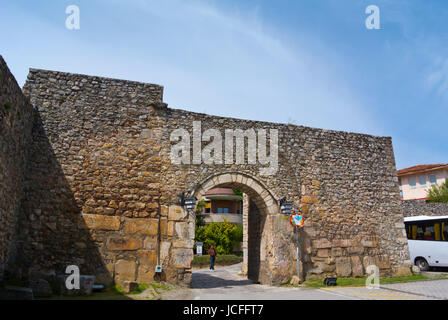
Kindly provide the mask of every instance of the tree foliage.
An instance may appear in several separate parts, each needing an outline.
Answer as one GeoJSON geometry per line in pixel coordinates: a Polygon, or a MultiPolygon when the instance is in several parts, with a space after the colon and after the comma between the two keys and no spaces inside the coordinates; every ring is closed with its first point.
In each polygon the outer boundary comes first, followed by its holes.
{"type": "Polygon", "coordinates": [[[198,201],[195,212],[196,216],[195,223],[195,230],[200,227],[204,226],[205,225],[205,221],[204,217],[200,215],[200,214],[202,210],[206,205],[206,202],[203,200],[199,200],[201,201],[198,201]]]}
{"type": "Polygon", "coordinates": [[[431,189],[429,191],[428,189],[427,197],[430,203],[431,202],[439,202],[448,203],[448,179],[446,179],[445,182],[440,185],[433,185],[431,189]]]}
{"type": "Polygon", "coordinates": [[[235,196],[236,195],[243,196],[243,192],[240,190],[236,188],[233,188],[233,192],[235,196]]]}
{"type": "Polygon", "coordinates": [[[208,252],[211,245],[214,245],[217,254],[227,254],[231,253],[233,248],[235,244],[242,241],[243,234],[243,230],[241,225],[234,225],[226,221],[222,222],[212,223],[196,228],[195,240],[204,243],[204,252],[208,252]]]}

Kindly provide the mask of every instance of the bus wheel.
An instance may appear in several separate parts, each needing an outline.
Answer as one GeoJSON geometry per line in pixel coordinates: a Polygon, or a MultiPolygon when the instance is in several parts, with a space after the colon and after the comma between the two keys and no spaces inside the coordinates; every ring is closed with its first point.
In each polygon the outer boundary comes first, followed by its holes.
{"type": "Polygon", "coordinates": [[[422,271],[428,271],[430,268],[428,263],[425,259],[421,258],[417,259],[415,263],[419,268],[422,271]]]}

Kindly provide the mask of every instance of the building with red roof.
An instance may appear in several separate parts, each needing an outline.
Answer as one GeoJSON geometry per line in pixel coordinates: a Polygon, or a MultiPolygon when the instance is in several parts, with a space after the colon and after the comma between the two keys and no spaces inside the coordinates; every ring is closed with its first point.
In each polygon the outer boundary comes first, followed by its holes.
{"type": "Polygon", "coordinates": [[[441,164],[426,164],[418,165],[402,169],[397,171],[401,192],[402,200],[426,200],[428,190],[434,185],[443,183],[448,177],[448,163],[443,163],[441,164]]]}

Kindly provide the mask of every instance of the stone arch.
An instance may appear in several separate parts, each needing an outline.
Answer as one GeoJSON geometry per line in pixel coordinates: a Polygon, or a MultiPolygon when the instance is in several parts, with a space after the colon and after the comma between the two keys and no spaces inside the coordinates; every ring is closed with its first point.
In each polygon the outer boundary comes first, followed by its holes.
{"type": "Polygon", "coordinates": [[[279,209],[278,200],[266,186],[261,182],[247,174],[236,172],[226,172],[213,175],[207,178],[194,189],[193,195],[199,198],[205,195],[206,191],[216,187],[234,186],[250,196],[259,209],[268,214],[277,214],[279,209]]]}
{"type": "Polygon", "coordinates": [[[279,213],[279,204],[278,200],[270,190],[261,182],[247,174],[236,172],[225,172],[210,176],[198,185],[193,191],[193,195],[199,199],[203,197],[208,190],[218,187],[232,187],[237,188],[247,195],[250,201],[247,202],[243,210],[243,262],[242,273],[248,276],[248,278],[256,282],[270,284],[272,281],[269,270],[271,268],[268,258],[272,253],[272,249],[270,245],[274,236],[274,232],[273,217],[279,213]]]}

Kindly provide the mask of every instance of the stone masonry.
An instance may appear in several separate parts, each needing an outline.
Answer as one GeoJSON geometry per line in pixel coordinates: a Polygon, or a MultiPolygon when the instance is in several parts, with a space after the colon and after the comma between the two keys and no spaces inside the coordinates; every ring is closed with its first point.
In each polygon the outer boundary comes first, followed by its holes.
{"type": "Polygon", "coordinates": [[[191,282],[191,264],[194,240],[194,216],[179,206],[180,194],[186,190],[199,197],[204,192],[216,186],[237,187],[247,194],[252,209],[245,211],[246,237],[245,248],[249,253],[247,270],[262,283],[277,284],[287,282],[296,272],[296,256],[294,232],[288,220],[279,213],[279,199],[285,197],[303,212],[306,223],[300,232],[301,276],[307,278],[336,274],[340,276],[363,276],[367,265],[376,264],[384,275],[409,273],[409,258],[391,138],[310,128],[299,126],[226,118],[168,108],[163,101],[163,88],[157,85],[53,71],[31,69],[23,90],[36,110],[31,141],[28,148],[31,155],[25,173],[24,196],[21,206],[19,242],[15,271],[25,274],[34,268],[62,273],[67,265],[77,264],[83,273],[95,274],[101,282],[152,281],[156,262],[162,264],[166,281],[187,285],[191,282]],[[175,129],[184,128],[193,136],[193,121],[201,121],[202,131],[216,129],[224,135],[224,129],[278,129],[279,169],[274,175],[260,175],[260,164],[173,164],[170,157],[172,145],[170,135],[175,129]]]}
{"type": "Polygon", "coordinates": [[[419,215],[432,216],[448,216],[448,203],[430,203],[423,200],[407,200],[402,202],[403,213],[404,217],[419,216],[419,215]]]}
{"type": "Polygon", "coordinates": [[[28,100],[23,95],[21,90],[2,57],[0,55],[0,282],[3,277],[3,270],[10,264],[12,265],[15,257],[17,240],[16,235],[17,223],[21,208],[21,202],[23,199],[23,188],[24,178],[28,157],[28,149],[31,139],[31,131],[33,119],[33,109],[28,100]]]}

